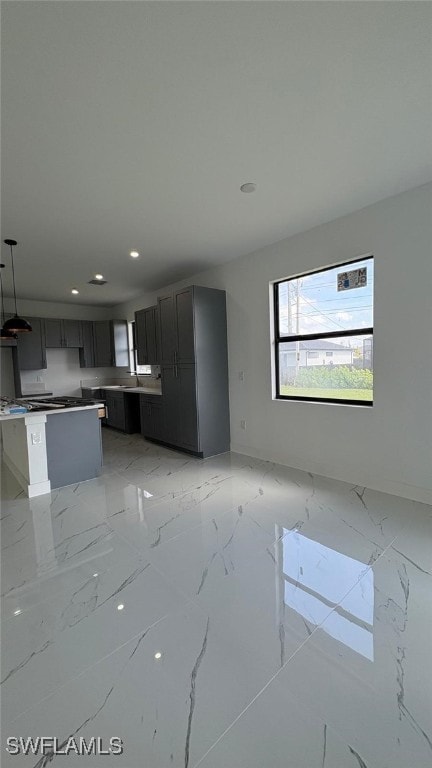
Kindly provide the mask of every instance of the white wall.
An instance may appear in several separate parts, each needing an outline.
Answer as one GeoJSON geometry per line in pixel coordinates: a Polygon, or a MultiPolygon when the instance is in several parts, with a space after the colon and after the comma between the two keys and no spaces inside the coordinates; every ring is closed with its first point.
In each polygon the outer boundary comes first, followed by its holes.
{"type": "MultiPolygon", "coordinates": [[[[18,313],[24,317],[40,317],[70,319],[95,320],[102,320],[114,318],[113,309],[106,307],[95,307],[87,305],[72,304],[68,303],[48,302],[24,299],[18,299],[18,313]]],[[[15,311],[13,299],[9,298],[5,298],[5,313],[14,313],[15,311]]]]}
{"type": "MultiPolygon", "coordinates": [[[[230,382],[231,438],[233,450],[373,488],[425,501],[432,502],[432,337],[431,330],[432,298],[432,183],[385,200],[359,211],[267,247],[259,251],[193,277],[181,284],[194,283],[226,289],[227,293],[230,382]],[[372,408],[357,406],[279,401],[272,399],[272,348],[270,338],[269,282],[305,271],[352,259],[371,252],[375,257],[374,404],[372,408]],[[245,371],[245,382],[240,382],[238,372],[245,371]],[[241,419],[246,419],[247,430],[240,429],[241,419]]],[[[133,318],[133,310],[153,304],[156,293],[115,308],[115,315],[133,318]]]]}
{"type": "Polygon", "coordinates": [[[95,377],[102,379],[117,377],[128,377],[126,368],[79,368],[79,349],[46,349],[47,369],[33,371],[22,371],[21,376],[21,382],[23,386],[36,382],[44,382],[46,391],[58,396],[81,396],[80,380],[85,379],[91,379],[95,377]]]}

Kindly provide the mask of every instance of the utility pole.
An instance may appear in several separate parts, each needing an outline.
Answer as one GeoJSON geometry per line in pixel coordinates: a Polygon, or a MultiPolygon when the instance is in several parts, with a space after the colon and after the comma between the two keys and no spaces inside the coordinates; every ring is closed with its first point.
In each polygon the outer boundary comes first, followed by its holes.
{"type": "MultiPolygon", "coordinates": [[[[299,318],[300,316],[299,311],[300,307],[299,300],[299,295],[300,281],[298,278],[296,281],[296,334],[299,335],[299,318]]],[[[298,372],[299,368],[300,356],[300,344],[299,340],[296,340],[296,350],[295,355],[296,359],[295,366],[295,378],[297,379],[298,372]]]]}
{"type": "Polygon", "coordinates": [[[287,312],[288,330],[288,334],[292,334],[292,317],[291,298],[290,283],[288,283],[287,286],[287,312]]]}

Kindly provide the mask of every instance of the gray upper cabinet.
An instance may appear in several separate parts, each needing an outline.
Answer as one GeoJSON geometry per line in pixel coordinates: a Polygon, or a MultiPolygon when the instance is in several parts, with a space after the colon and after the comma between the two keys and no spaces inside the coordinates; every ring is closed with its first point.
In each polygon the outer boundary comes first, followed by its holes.
{"type": "Polygon", "coordinates": [[[27,334],[21,334],[17,344],[18,352],[18,370],[39,370],[47,367],[46,356],[46,348],[79,348],[80,367],[129,367],[129,348],[127,320],[95,321],[83,321],[71,319],[44,318],[29,318],[34,331],[27,334]]]}
{"type": "Polygon", "coordinates": [[[163,400],[162,441],[195,453],[203,457],[214,455],[229,450],[230,435],[229,416],[227,336],[226,315],[226,300],[224,291],[196,286],[192,286],[158,298],[162,357],[165,361],[161,367],[163,400]]]}
{"type": "Polygon", "coordinates": [[[156,365],[160,364],[159,345],[158,312],[157,306],[153,306],[139,311],[135,313],[135,337],[137,353],[137,361],[138,365],[156,365]]]}
{"type": "Polygon", "coordinates": [[[135,312],[135,342],[137,353],[137,365],[143,365],[147,364],[147,346],[146,323],[146,309],[135,312]]]}
{"type": "Polygon", "coordinates": [[[78,348],[82,345],[81,328],[81,321],[77,320],[68,320],[49,318],[44,319],[45,335],[45,344],[46,348],[78,348]]]}
{"type": "Polygon", "coordinates": [[[94,343],[94,349],[95,367],[113,367],[113,361],[111,337],[111,329],[109,321],[97,321],[93,323],[94,343]]]}
{"type": "Polygon", "coordinates": [[[147,364],[152,365],[157,365],[160,363],[159,344],[158,310],[157,305],[146,310],[146,335],[147,357],[147,364]]]}
{"type": "Polygon", "coordinates": [[[62,321],[59,319],[51,319],[46,318],[44,321],[45,333],[45,346],[48,348],[58,348],[63,346],[62,321]]]}
{"type": "Polygon", "coordinates": [[[95,367],[129,367],[129,351],[127,321],[123,320],[111,320],[109,321],[97,321],[93,323],[94,347],[95,367]]]}
{"type": "Polygon", "coordinates": [[[190,287],[183,289],[174,292],[174,317],[176,336],[176,349],[177,355],[176,362],[181,363],[193,363],[195,358],[194,324],[193,301],[193,289],[190,287]]]}
{"type": "Polygon", "coordinates": [[[161,356],[163,364],[170,364],[193,363],[195,359],[193,287],[187,287],[158,298],[161,356]]]}
{"type": "Polygon", "coordinates": [[[32,332],[18,334],[17,346],[18,362],[18,366],[19,370],[38,370],[47,368],[43,323],[43,320],[39,318],[32,318],[28,317],[27,319],[30,323],[32,327],[32,332]]]}
{"type": "Polygon", "coordinates": [[[177,351],[175,318],[174,301],[173,292],[158,298],[159,327],[160,349],[160,364],[174,364],[175,360],[175,355],[177,351]]]}
{"type": "Polygon", "coordinates": [[[95,367],[94,341],[93,328],[93,321],[81,321],[81,330],[82,346],[79,351],[80,367],[91,368],[95,367]]]}
{"type": "Polygon", "coordinates": [[[62,321],[63,329],[63,337],[64,347],[77,348],[82,347],[81,321],[77,320],[71,320],[67,319],[62,321]]]}

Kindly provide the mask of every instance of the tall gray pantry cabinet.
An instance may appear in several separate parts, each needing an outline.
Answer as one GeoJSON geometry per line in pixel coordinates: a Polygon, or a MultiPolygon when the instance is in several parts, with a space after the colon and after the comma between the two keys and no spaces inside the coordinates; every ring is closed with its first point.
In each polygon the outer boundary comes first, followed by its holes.
{"type": "Polygon", "coordinates": [[[160,355],[163,403],[163,421],[162,430],[164,442],[205,457],[228,451],[230,446],[226,304],[225,291],[197,286],[190,286],[158,296],[158,312],[160,343],[160,355]]]}

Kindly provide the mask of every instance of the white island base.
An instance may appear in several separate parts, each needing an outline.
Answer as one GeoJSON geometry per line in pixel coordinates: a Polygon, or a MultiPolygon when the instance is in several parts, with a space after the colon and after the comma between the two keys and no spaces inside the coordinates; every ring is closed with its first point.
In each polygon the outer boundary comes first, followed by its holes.
{"type": "Polygon", "coordinates": [[[95,478],[99,475],[102,464],[102,446],[99,414],[100,404],[55,410],[5,415],[0,415],[3,447],[3,460],[18,481],[29,498],[48,493],[53,489],[95,478]]]}
{"type": "Polygon", "coordinates": [[[16,478],[29,498],[51,492],[51,483],[48,477],[48,471],[46,441],[46,425],[47,417],[45,413],[29,413],[18,418],[2,419],[1,425],[3,444],[3,461],[16,478]]]}

